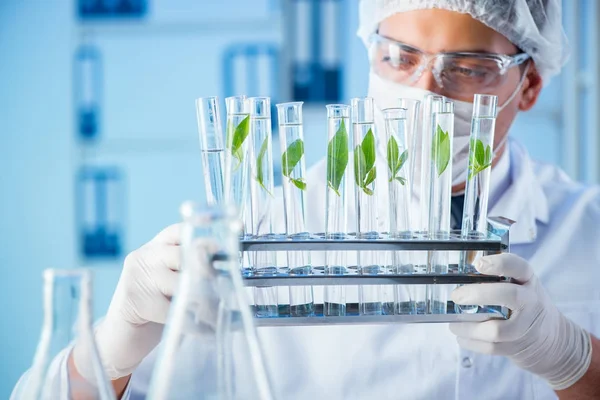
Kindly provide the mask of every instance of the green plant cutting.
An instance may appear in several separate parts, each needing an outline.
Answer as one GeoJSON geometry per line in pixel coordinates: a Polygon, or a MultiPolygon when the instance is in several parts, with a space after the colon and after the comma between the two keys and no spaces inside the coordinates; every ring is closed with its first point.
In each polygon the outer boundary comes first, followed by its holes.
{"type": "Polygon", "coordinates": [[[472,178],[492,165],[492,160],[493,156],[492,151],[490,145],[485,146],[481,140],[477,139],[471,139],[470,144],[469,169],[468,180],[471,180],[472,178]]]}
{"type": "Polygon", "coordinates": [[[396,140],[393,136],[390,136],[387,147],[387,155],[388,165],[391,175],[389,179],[389,182],[396,180],[402,185],[406,185],[406,178],[399,176],[398,175],[401,170],[405,164],[408,158],[408,150],[404,150],[400,155],[398,144],[396,140]]]}
{"type": "Polygon", "coordinates": [[[302,158],[304,154],[304,144],[301,139],[297,139],[291,143],[286,150],[282,155],[282,174],[293,184],[300,190],[306,190],[306,183],[303,178],[293,178],[292,173],[294,169],[298,164],[302,158]]]}
{"type": "Polygon", "coordinates": [[[228,122],[227,131],[227,144],[232,155],[238,162],[234,169],[235,172],[242,165],[244,156],[242,145],[248,136],[249,132],[249,114],[234,128],[230,121],[228,122]]]}
{"type": "Polygon", "coordinates": [[[371,128],[369,130],[363,139],[362,143],[356,146],[354,152],[354,172],[356,185],[366,194],[370,196],[374,193],[368,186],[376,180],[376,168],[375,164],[376,156],[376,151],[375,138],[371,128]]]}
{"type": "Polygon", "coordinates": [[[328,187],[334,191],[339,197],[340,195],[339,188],[347,167],[349,155],[348,146],[348,134],[343,120],[342,120],[338,129],[328,144],[327,159],[327,181],[328,187]]]}
{"type": "Polygon", "coordinates": [[[259,184],[268,194],[272,196],[268,189],[264,186],[264,180],[263,161],[265,156],[268,149],[269,140],[268,136],[263,140],[256,162],[256,179],[259,184]]]}
{"type": "Polygon", "coordinates": [[[448,130],[445,133],[438,123],[436,130],[433,140],[432,147],[432,159],[435,160],[438,177],[442,175],[446,169],[449,163],[450,157],[450,139],[448,130]]]}

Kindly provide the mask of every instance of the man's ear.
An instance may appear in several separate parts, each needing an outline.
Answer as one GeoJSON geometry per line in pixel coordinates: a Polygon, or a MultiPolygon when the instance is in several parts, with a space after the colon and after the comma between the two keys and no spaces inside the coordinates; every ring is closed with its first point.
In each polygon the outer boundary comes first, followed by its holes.
{"type": "Polygon", "coordinates": [[[540,93],[543,85],[543,80],[536,67],[532,61],[528,69],[526,78],[522,88],[522,94],[521,99],[518,106],[520,111],[527,111],[531,109],[536,103],[540,93]]]}

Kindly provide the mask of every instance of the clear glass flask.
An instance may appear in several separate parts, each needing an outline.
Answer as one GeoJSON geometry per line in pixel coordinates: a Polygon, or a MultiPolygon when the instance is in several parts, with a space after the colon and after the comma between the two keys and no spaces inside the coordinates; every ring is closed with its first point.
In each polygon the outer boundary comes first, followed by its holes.
{"type": "MultiPolygon", "coordinates": [[[[355,197],[357,217],[356,226],[356,236],[360,239],[374,240],[379,237],[378,226],[378,216],[376,186],[377,167],[376,166],[377,146],[374,119],[374,103],[371,97],[353,98],[351,102],[351,114],[354,144],[353,162],[354,166],[355,197]]],[[[381,285],[365,285],[359,287],[359,305],[360,313],[366,315],[375,315],[382,314],[383,310],[381,285]]],[[[365,275],[376,275],[384,272],[380,265],[378,251],[358,251],[357,256],[359,273],[365,275]]]]}
{"type": "Polygon", "coordinates": [[[225,148],[223,144],[223,139],[218,97],[205,97],[196,99],[197,120],[203,168],[207,204],[211,205],[224,204],[225,199],[224,180],[224,174],[225,170],[224,166],[225,148]]]}
{"type": "MultiPolygon", "coordinates": [[[[409,211],[411,199],[411,195],[409,187],[412,177],[410,173],[410,160],[411,150],[408,146],[408,131],[407,110],[402,108],[390,108],[383,110],[385,122],[386,136],[386,150],[389,203],[389,237],[393,239],[408,239],[412,237],[409,211]]],[[[415,314],[416,305],[411,295],[409,285],[395,285],[395,314],[415,314]]],[[[391,255],[391,265],[390,272],[396,274],[413,274],[413,268],[410,258],[410,252],[402,251],[393,251],[391,255]]]]}
{"type": "Polygon", "coordinates": [[[48,269],[43,272],[44,286],[44,318],[40,340],[37,347],[32,366],[28,373],[28,379],[17,387],[17,393],[13,393],[12,399],[27,400],[66,398],[81,399],[114,399],[115,395],[112,386],[105,373],[96,347],[92,325],[92,292],[90,271],[81,269],[48,269]],[[78,356],[75,361],[69,360],[66,370],[67,377],[66,381],[60,368],[64,359],[62,355],[71,344],[75,345],[78,356]]]}
{"type": "MultiPolygon", "coordinates": [[[[349,159],[350,139],[348,131],[350,124],[349,118],[350,110],[349,105],[334,104],[326,106],[327,110],[328,132],[327,155],[326,217],[325,226],[325,237],[329,240],[340,240],[347,237],[347,219],[348,215],[347,192],[347,170],[349,159]]],[[[324,315],[329,316],[346,316],[346,286],[326,286],[324,290],[324,315]]],[[[325,257],[325,274],[332,275],[343,275],[347,273],[347,254],[343,251],[327,251],[325,257]]]]}
{"type": "MultiPolygon", "coordinates": [[[[307,186],[305,175],[304,139],[302,120],[302,102],[277,103],[278,115],[279,133],[282,157],[282,178],[284,205],[284,219],[288,238],[295,240],[306,240],[311,237],[305,226],[305,194],[307,186]]],[[[308,316],[314,314],[313,286],[289,286],[290,316],[308,316]]],[[[288,251],[287,255],[289,274],[296,276],[306,276],[312,273],[309,251],[288,251]]]]}
{"type": "MultiPolygon", "coordinates": [[[[271,107],[270,98],[266,97],[250,97],[248,101],[250,116],[250,132],[251,144],[250,149],[251,177],[250,181],[252,233],[253,237],[267,240],[275,237],[272,228],[271,211],[274,192],[271,117],[270,111],[271,107]]],[[[276,287],[253,288],[256,308],[256,315],[260,317],[278,317],[278,291],[276,287]]],[[[276,253],[268,251],[250,253],[251,265],[253,273],[259,275],[277,275],[276,253]]]]}
{"type": "Polygon", "coordinates": [[[233,208],[202,208],[189,201],[181,206],[183,221],[181,232],[182,263],[178,291],[174,297],[159,350],[148,393],[148,399],[154,400],[171,399],[273,399],[269,381],[238,266],[239,236],[242,230],[242,224],[233,208]]]}
{"type": "MultiPolygon", "coordinates": [[[[474,101],[470,137],[469,164],[468,165],[461,233],[462,238],[472,240],[483,239],[487,237],[487,215],[492,163],[494,158],[494,141],[496,117],[497,96],[491,95],[475,94],[474,101]]],[[[461,253],[459,264],[459,273],[466,273],[477,259],[484,254],[480,251],[466,251],[461,253]]],[[[478,309],[477,305],[467,306],[456,306],[460,312],[475,313],[478,309]]]]}
{"type": "MultiPolygon", "coordinates": [[[[421,134],[421,124],[419,119],[421,118],[421,101],[413,99],[404,98],[400,98],[398,102],[398,108],[406,109],[406,145],[409,150],[408,163],[408,175],[413,178],[415,175],[416,162],[419,158],[418,154],[419,148],[416,143],[418,134],[421,134]]],[[[416,189],[414,179],[411,178],[408,182],[409,193],[412,195],[416,189]]]]}
{"type": "MultiPolygon", "coordinates": [[[[444,101],[442,111],[435,113],[432,120],[434,131],[431,141],[431,155],[430,180],[429,233],[431,238],[437,240],[449,240],[450,236],[451,220],[452,167],[452,155],[454,131],[454,104],[450,101],[444,101]]],[[[447,302],[449,298],[448,288],[443,285],[429,285],[430,293],[429,300],[430,312],[434,314],[445,314],[447,310],[447,302]]],[[[448,274],[449,253],[445,251],[432,251],[430,257],[430,273],[437,274],[448,274]]]]}

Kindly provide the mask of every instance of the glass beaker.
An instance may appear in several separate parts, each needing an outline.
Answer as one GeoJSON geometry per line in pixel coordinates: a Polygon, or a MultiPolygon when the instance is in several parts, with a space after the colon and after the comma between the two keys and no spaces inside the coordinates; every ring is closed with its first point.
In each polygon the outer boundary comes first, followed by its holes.
{"type": "Polygon", "coordinates": [[[224,182],[224,157],[225,149],[223,143],[222,128],[218,101],[218,97],[205,97],[196,99],[197,119],[204,178],[207,204],[212,205],[219,205],[224,204],[225,197],[224,182]]]}
{"type": "MultiPolygon", "coordinates": [[[[254,238],[268,240],[275,237],[272,228],[271,212],[274,189],[272,148],[271,109],[270,97],[252,97],[248,99],[250,115],[250,134],[251,142],[250,151],[251,173],[251,195],[252,233],[254,238]]],[[[256,315],[260,317],[278,317],[278,292],[276,287],[254,287],[254,299],[256,307],[256,315]]],[[[274,275],[278,272],[276,264],[276,253],[271,251],[250,253],[252,272],[258,275],[274,275]]]]}
{"type": "Polygon", "coordinates": [[[32,367],[28,372],[27,381],[20,383],[10,399],[29,400],[65,398],[82,399],[115,399],[115,394],[102,365],[95,342],[92,324],[91,304],[92,300],[91,275],[90,271],[81,269],[48,269],[43,272],[44,286],[44,318],[41,337],[36,350],[32,367]],[[73,362],[67,362],[67,380],[60,371],[61,363],[66,358],[61,356],[70,344],[74,344],[73,362]],[[63,386],[66,381],[67,387],[63,386]]]}
{"type": "Polygon", "coordinates": [[[170,311],[148,393],[148,399],[248,399],[271,399],[272,395],[266,370],[238,266],[239,236],[242,230],[242,224],[233,208],[216,208],[202,209],[192,202],[186,202],[180,207],[184,222],[181,229],[182,262],[179,286],[170,311]]]}
{"type": "MultiPolygon", "coordinates": [[[[378,213],[376,191],[376,165],[377,145],[375,132],[373,99],[369,97],[363,98],[353,98],[351,102],[354,145],[353,161],[354,165],[355,197],[357,217],[356,224],[356,237],[360,239],[374,240],[379,238],[378,225],[378,213]]],[[[382,314],[382,289],[380,285],[365,285],[359,287],[359,303],[360,313],[366,315],[373,315],[382,314]]],[[[383,273],[377,251],[357,251],[359,273],[365,275],[375,275],[383,273]]]]}
{"type": "MultiPolygon", "coordinates": [[[[350,139],[348,132],[350,107],[346,105],[335,104],[327,105],[328,129],[327,160],[326,207],[325,228],[325,238],[331,240],[340,240],[347,237],[347,218],[348,214],[347,193],[347,168],[349,159],[350,139]]],[[[346,286],[324,286],[324,315],[329,316],[342,316],[346,314],[346,286]]],[[[345,251],[326,251],[325,274],[330,275],[343,275],[347,273],[347,257],[345,251]]]]}
{"type": "MultiPolygon", "coordinates": [[[[304,141],[302,117],[302,102],[292,102],[277,104],[279,129],[282,157],[282,170],[284,209],[284,218],[287,237],[293,240],[306,240],[310,238],[305,223],[305,194],[307,186],[305,175],[304,141]]],[[[314,314],[313,286],[289,286],[290,316],[307,316],[314,314]]],[[[288,251],[287,255],[289,275],[306,276],[312,273],[309,251],[288,251]]]]}
{"type": "MultiPolygon", "coordinates": [[[[434,131],[431,141],[430,194],[429,231],[430,238],[437,240],[450,240],[452,177],[452,164],[454,125],[454,104],[450,101],[444,101],[441,112],[434,113],[432,120],[434,131]]],[[[429,311],[434,314],[445,314],[447,310],[447,303],[449,296],[447,285],[430,285],[429,311]]],[[[449,256],[448,251],[432,251],[430,257],[430,265],[429,272],[433,274],[448,274],[449,256]]]]}

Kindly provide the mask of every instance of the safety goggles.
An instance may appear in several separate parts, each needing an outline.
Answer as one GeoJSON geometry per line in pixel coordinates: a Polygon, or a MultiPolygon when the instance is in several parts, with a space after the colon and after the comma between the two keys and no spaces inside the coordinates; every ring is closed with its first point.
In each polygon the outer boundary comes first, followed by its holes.
{"type": "Polygon", "coordinates": [[[434,78],[439,87],[451,97],[462,98],[470,98],[477,93],[491,93],[505,82],[508,70],[525,62],[531,57],[526,52],[513,55],[486,53],[462,52],[453,52],[432,54],[411,46],[373,33],[370,38],[369,56],[371,67],[380,77],[398,83],[412,85],[420,79],[424,71],[431,69],[434,78]]]}

